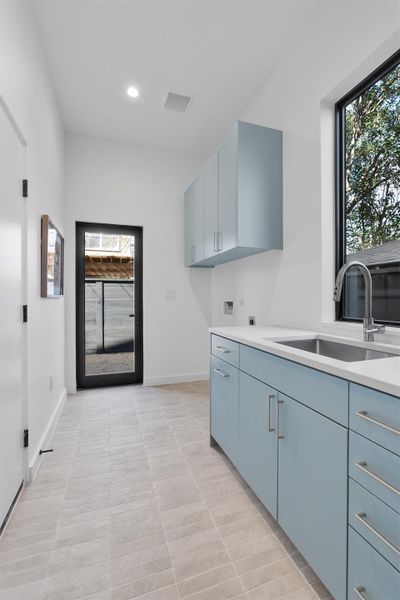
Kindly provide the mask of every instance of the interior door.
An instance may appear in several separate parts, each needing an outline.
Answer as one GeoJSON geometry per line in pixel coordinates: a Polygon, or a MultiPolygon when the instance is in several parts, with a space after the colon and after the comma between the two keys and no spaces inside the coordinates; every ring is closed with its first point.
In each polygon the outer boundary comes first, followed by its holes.
{"type": "Polygon", "coordinates": [[[22,316],[23,290],[23,245],[24,201],[22,195],[22,184],[25,168],[25,147],[18,137],[9,117],[0,101],[0,238],[1,242],[0,263],[1,282],[0,305],[0,530],[24,480],[24,459],[23,440],[24,418],[24,338],[22,316]]]}
{"type": "Polygon", "coordinates": [[[77,291],[77,387],[92,387],[143,382],[142,327],[142,228],[136,227],[82,223],[78,223],[76,251],[77,263],[76,281],[77,291]]]}

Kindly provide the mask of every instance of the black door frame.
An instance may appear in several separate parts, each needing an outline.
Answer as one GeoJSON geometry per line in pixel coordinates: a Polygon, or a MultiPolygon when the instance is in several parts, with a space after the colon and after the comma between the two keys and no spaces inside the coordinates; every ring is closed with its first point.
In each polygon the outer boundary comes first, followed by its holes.
{"type": "Polygon", "coordinates": [[[101,223],[76,222],[76,376],[78,388],[84,388],[131,384],[141,384],[143,380],[143,297],[142,293],[143,285],[143,228],[134,226],[105,224],[101,223]],[[135,328],[134,340],[135,344],[135,370],[130,373],[117,373],[90,375],[85,375],[85,266],[84,262],[85,242],[85,232],[106,233],[135,236],[135,283],[134,287],[135,301],[135,314],[134,318],[135,328]]]}

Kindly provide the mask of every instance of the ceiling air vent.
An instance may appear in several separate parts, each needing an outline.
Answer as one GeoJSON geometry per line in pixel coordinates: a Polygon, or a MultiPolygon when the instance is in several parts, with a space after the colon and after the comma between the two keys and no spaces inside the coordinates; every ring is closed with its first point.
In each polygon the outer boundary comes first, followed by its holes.
{"type": "Polygon", "coordinates": [[[189,108],[193,98],[189,95],[174,91],[168,91],[164,104],[164,108],[180,112],[187,112],[189,108]]]}

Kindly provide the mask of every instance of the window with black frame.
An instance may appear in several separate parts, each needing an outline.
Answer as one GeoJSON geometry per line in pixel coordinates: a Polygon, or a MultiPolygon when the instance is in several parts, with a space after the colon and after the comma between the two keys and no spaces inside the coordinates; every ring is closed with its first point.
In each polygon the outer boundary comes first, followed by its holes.
{"type": "MultiPolygon", "coordinates": [[[[373,315],[377,322],[400,326],[400,50],[342,99],[336,106],[337,159],[336,163],[337,185],[336,271],[345,263],[354,260],[362,262],[369,268],[373,282],[373,315]]],[[[364,282],[361,273],[354,268],[347,273],[344,294],[338,307],[337,320],[359,321],[364,315],[364,282]]]]}

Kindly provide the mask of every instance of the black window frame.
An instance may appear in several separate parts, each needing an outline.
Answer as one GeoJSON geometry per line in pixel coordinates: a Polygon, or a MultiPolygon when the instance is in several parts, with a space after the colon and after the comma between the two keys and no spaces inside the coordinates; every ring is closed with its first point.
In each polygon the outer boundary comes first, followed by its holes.
{"type": "MultiPolygon", "coordinates": [[[[369,75],[365,78],[336,103],[334,108],[335,114],[335,276],[345,262],[346,254],[346,235],[345,226],[346,222],[345,213],[346,190],[345,185],[346,162],[345,155],[345,110],[348,105],[375,83],[381,79],[397,66],[400,64],[400,48],[369,75]]],[[[336,307],[335,320],[342,322],[361,322],[362,318],[352,318],[344,316],[345,289],[340,301],[336,303],[336,307]]],[[[395,327],[400,327],[400,322],[387,321],[375,319],[376,322],[395,327]]]]}

